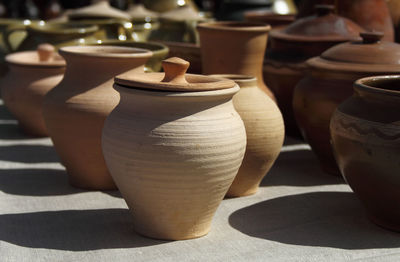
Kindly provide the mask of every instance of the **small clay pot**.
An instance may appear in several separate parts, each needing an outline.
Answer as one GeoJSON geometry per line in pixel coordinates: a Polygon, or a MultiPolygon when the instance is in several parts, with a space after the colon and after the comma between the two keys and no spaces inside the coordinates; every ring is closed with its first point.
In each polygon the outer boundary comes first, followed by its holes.
{"type": "Polygon", "coordinates": [[[332,115],[338,105],[351,96],[353,91],[352,86],[353,82],[360,78],[373,75],[392,74],[400,74],[400,45],[396,43],[381,41],[383,34],[375,32],[361,33],[363,40],[344,43],[333,47],[324,52],[321,56],[310,59],[307,62],[309,69],[307,76],[302,79],[295,88],[293,102],[293,108],[297,122],[304,138],[310,145],[312,149],[317,156],[323,169],[328,173],[340,176],[340,173],[334,158],[330,142],[329,124],[332,115]]]}
{"type": "Polygon", "coordinates": [[[151,52],[143,49],[111,46],[71,46],[61,48],[59,52],[66,61],[67,65],[64,78],[55,88],[48,92],[45,98],[43,114],[48,131],[56,150],[67,170],[70,183],[74,186],[89,189],[103,190],[116,188],[106,166],[101,149],[101,134],[105,118],[119,102],[119,95],[112,87],[114,76],[129,71],[136,71],[143,72],[145,63],[151,56],[151,52]]]}
{"type": "Polygon", "coordinates": [[[56,55],[54,47],[48,44],[43,44],[39,46],[37,51],[27,51],[10,54],[6,56],[7,63],[10,69],[1,82],[1,96],[5,105],[18,121],[19,125],[26,134],[42,137],[48,135],[42,114],[43,105],[43,101],[46,94],[62,80],[65,69],[65,61],[56,55]]]}
{"type": "Polygon", "coordinates": [[[241,166],[232,184],[227,193],[227,197],[236,197],[254,194],[258,191],[259,185],[274,163],[280,152],[285,137],[284,130],[284,125],[282,115],[274,101],[258,88],[256,78],[242,75],[212,75],[210,76],[225,78],[235,81],[239,85],[240,90],[233,98],[234,107],[241,117],[246,128],[247,142],[245,155],[241,166]]]}
{"type": "Polygon", "coordinates": [[[399,164],[400,146],[400,75],[363,78],[355,82],[353,95],[339,106],[333,115],[330,127],[332,138],[332,144],[339,167],[345,179],[366,209],[369,217],[372,221],[381,226],[396,231],[400,231],[400,168],[399,164]]]}
{"type": "Polygon", "coordinates": [[[199,237],[208,234],[213,215],[233,181],[242,162],[246,145],[246,135],[243,123],[233,106],[232,97],[240,89],[233,81],[205,76],[184,74],[190,63],[178,58],[170,58],[163,62],[164,73],[131,74],[127,73],[116,77],[114,86],[121,96],[120,102],[106,120],[103,131],[102,146],[107,165],[116,183],[132,213],[135,230],[142,235],[158,239],[179,240],[199,237]]]}
{"type": "Polygon", "coordinates": [[[237,74],[248,75],[256,77],[258,81],[258,86],[264,91],[273,99],[275,99],[273,94],[269,88],[265,85],[262,73],[262,68],[264,57],[270,26],[262,23],[246,22],[212,22],[208,23],[200,23],[197,27],[200,37],[200,43],[202,62],[202,74],[237,74]]]}

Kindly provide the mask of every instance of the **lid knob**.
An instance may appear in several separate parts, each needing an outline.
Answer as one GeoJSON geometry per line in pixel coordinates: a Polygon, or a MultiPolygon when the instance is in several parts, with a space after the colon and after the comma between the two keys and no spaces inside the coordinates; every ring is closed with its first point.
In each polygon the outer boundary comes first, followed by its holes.
{"type": "Polygon", "coordinates": [[[317,14],[317,16],[323,16],[334,12],[335,8],[335,6],[334,5],[320,4],[319,5],[315,5],[315,9],[317,14]]]}
{"type": "Polygon", "coordinates": [[[46,43],[42,44],[40,44],[37,49],[37,52],[39,57],[39,61],[44,62],[50,61],[53,59],[55,52],[55,48],[53,45],[46,43]]]}
{"type": "Polygon", "coordinates": [[[161,82],[168,82],[176,84],[188,84],[188,83],[185,78],[185,74],[190,64],[189,62],[180,58],[176,57],[172,57],[162,61],[162,66],[164,70],[165,74],[164,78],[161,82]]]}
{"type": "Polygon", "coordinates": [[[380,42],[384,35],[384,33],[382,32],[375,31],[371,31],[369,32],[361,32],[360,35],[362,39],[364,44],[371,44],[380,42]]]}

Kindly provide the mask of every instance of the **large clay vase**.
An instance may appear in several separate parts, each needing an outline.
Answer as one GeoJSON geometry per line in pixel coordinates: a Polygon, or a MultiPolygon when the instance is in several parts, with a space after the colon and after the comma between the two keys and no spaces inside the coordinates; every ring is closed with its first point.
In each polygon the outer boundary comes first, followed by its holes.
{"type": "Polygon", "coordinates": [[[59,52],[67,62],[65,75],[62,81],[46,95],[44,105],[44,117],[47,128],[56,150],[67,170],[70,183],[74,186],[90,189],[115,189],[115,185],[106,167],[101,149],[101,133],[105,119],[119,101],[119,95],[112,87],[113,79],[116,75],[130,70],[143,72],[144,64],[151,55],[150,51],[126,47],[104,46],[73,46],[61,48],[59,52]]]}
{"type": "Polygon", "coordinates": [[[242,75],[211,75],[214,77],[221,77],[233,80],[239,85],[240,90],[233,98],[234,107],[241,117],[246,128],[247,142],[245,155],[241,166],[230,188],[227,193],[227,197],[235,197],[251,195],[258,191],[259,185],[274,163],[280,152],[284,139],[284,125],[282,115],[274,101],[258,88],[256,78],[242,75]]]}
{"type": "Polygon", "coordinates": [[[262,67],[265,53],[270,26],[262,23],[246,22],[212,22],[199,24],[197,27],[200,37],[200,42],[202,62],[202,74],[240,74],[253,76],[257,78],[259,87],[268,94],[271,98],[275,99],[273,94],[264,82],[262,71],[262,67]]]}
{"type": "Polygon", "coordinates": [[[116,77],[115,87],[121,96],[121,101],[106,120],[103,131],[102,146],[107,165],[118,187],[132,212],[135,230],[141,234],[152,238],[174,240],[188,239],[203,236],[209,232],[212,217],[235,177],[243,159],[246,145],[246,135],[243,123],[233,105],[231,97],[240,90],[234,81],[198,75],[184,74],[188,66],[187,61],[177,58],[170,58],[163,63],[165,73],[126,74],[116,77]]]}
{"type": "Polygon", "coordinates": [[[304,138],[310,145],[320,162],[322,167],[327,173],[340,176],[340,173],[334,158],[330,141],[329,123],[333,113],[338,105],[352,95],[353,90],[352,86],[354,81],[360,78],[374,75],[391,74],[400,74],[400,45],[392,42],[379,41],[384,36],[380,33],[370,33],[361,33],[363,40],[344,43],[333,47],[327,50],[319,56],[309,59],[307,63],[309,70],[306,76],[297,85],[294,92],[293,103],[293,108],[297,122],[304,138]]]}
{"type": "Polygon", "coordinates": [[[354,95],[339,106],[333,116],[331,122],[332,144],[339,167],[345,179],[366,209],[370,219],[379,225],[392,230],[400,231],[400,167],[399,163],[400,147],[400,75],[364,78],[357,81],[354,86],[354,95]]]}
{"type": "Polygon", "coordinates": [[[62,80],[65,69],[65,60],[54,58],[54,47],[45,44],[38,47],[38,51],[27,51],[10,54],[6,56],[7,63],[10,69],[1,81],[1,96],[5,105],[18,121],[19,125],[25,133],[35,136],[48,136],[42,113],[44,98],[48,91],[55,87],[62,80]]]}

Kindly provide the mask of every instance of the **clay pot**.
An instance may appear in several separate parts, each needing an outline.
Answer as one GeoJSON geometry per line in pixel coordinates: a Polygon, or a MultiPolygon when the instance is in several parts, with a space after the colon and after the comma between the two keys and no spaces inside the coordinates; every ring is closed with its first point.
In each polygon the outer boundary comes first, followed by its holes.
{"type": "Polygon", "coordinates": [[[184,74],[190,63],[178,58],[171,58],[163,62],[164,73],[126,74],[116,77],[114,86],[121,96],[121,101],[106,120],[103,131],[102,146],[107,165],[118,187],[132,212],[135,229],[139,234],[158,239],[179,240],[199,237],[209,233],[212,218],[233,180],[241,164],[246,146],[246,136],[243,123],[233,106],[232,97],[240,89],[233,81],[197,75],[184,74]]]}
{"type": "Polygon", "coordinates": [[[341,175],[335,162],[330,143],[329,123],[332,115],[337,106],[352,94],[352,83],[356,80],[360,78],[373,75],[388,74],[396,74],[400,73],[400,45],[390,42],[381,42],[382,34],[376,33],[361,33],[363,40],[345,43],[338,45],[327,50],[319,57],[312,58],[306,62],[310,68],[306,77],[300,81],[296,87],[294,94],[293,107],[297,122],[305,139],[309,144],[318,157],[323,168],[326,172],[336,175],[341,175]]]}
{"type": "Polygon", "coordinates": [[[243,14],[245,15],[244,16],[246,21],[255,22],[259,22],[268,24],[274,29],[278,27],[283,27],[288,25],[294,22],[295,20],[295,14],[278,14],[274,12],[270,11],[248,11],[243,14]]]}
{"type": "MultiPolygon", "coordinates": [[[[115,19],[84,19],[80,20],[75,20],[71,23],[77,24],[88,25],[96,25],[99,29],[95,34],[96,39],[101,40],[122,40],[120,41],[129,40],[133,40],[133,33],[134,29],[132,23],[129,22],[129,20],[115,19]]],[[[142,41],[147,40],[143,37],[136,37],[135,41],[142,41]]]]}
{"type": "Polygon", "coordinates": [[[357,25],[348,19],[333,14],[333,6],[320,5],[316,7],[317,12],[316,15],[300,19],[285,28],[281,30],[273,30],[270,34],[270,41],[271,45],[267,52],[263,70],[266,83],[274,93],[277,99],[278,105],[283,115],[287,133],[291,135],[300,135],[294,117],[292,107],[293,94],[295,86],[305,74],[306,68],[305,61],[310,58],[319,55],[328,48],[340,43],[352,40],[357,39],[359,32],[363,30],[357,25]]]}
{"type": "Polygon", "coordinates": [[[55,57],[54,49],[51,45],[43,44],[38,47],[38,51],[27,51],[10,54],[6,56],[7,63],[10,69],[1,82],[1,96],[5,105],[18,121],[19,125],[25,133],[35,136],[48,136],[42,113],[42,108],[44,97],[47,93],[61,81],[65,70],[65,61],[61,58],[55,57]]]}
{"type": "Polygon", "coordinates": [[[144,64],[151,55],[150,51],[126,47],[104,46],[73,46],[61,48],[59,52],[63,56],[67,63],[65,75],[61,82],[45,96],[43,115],[47,128],[56,150],[67,170],[70,183],[74,186],[90,189],[115,189],[115,185],[106,167],[101,149],[101,133],[105,119],[111,111],[118,104],[119,95],[112,87],[114,76],[130,70],[143,72],[144,64]]]}
{"type": "Polygon", "coordinates": [[[227,197],[234,197],[250,195],[256,193],[260,183],[273,165],[281,150],[284,139],[284,125],[282,116],[277,106],[274,101],[258,88],[256,78],[242,75],[211,75],[214,77],[221,77],[233,80],[239,85],[240,90],[233,98],[234,107],[241,117],[246,128],[247,142],[245,155],[241,166],[230,188],[227,193],[227,197]]]}
{"type": "Polygon", "coordinates": [[[345,179],[366,209],[369,217],[372,221],[381,226],[396,231],[400,231],[400,212],[399,208],[400,202],[400,168],[398,160],[400,153],[400,76],[387,76],[363,78],[354,83],[354,95],[341,104],[333,115],[330,128],[332,136],[332,144],[339,167],[345,179]]]}
{"type": "Polygon", "coordinates": [[[130,17],[128,13],[118,9],[111,6],[107,0],[102,0],[91,5],[76,9],[72,10],[67,14],[69,20],[95,19],[110,19],[108,18],[120,19],[129,21],[130,17]]]}
{"type": "Polygon", "coordinates": [[[146,9],[143,4],[135,4],[130,7],[127,12],[131,17],[131,21],[133,25],[133,32],[132,36],[134,40],[139,41],[144,41],[148,40],[150,33],[155,30],[159,27],[159,22],[158,20],[159,14],[150,10],[146,9]]]}
{"type": "Polygon", "coordinates": [[[202,62],[202,74],[240,74],[253,76],[257,78],[259,87],[268,94],[271,98],[275,99],[273,94],[264,83],[262,72],[262,67],[270,26],[262,23],[242,22],[212,22],[199,24],[197,28],[200,36],[200,42],[202,62]]]}

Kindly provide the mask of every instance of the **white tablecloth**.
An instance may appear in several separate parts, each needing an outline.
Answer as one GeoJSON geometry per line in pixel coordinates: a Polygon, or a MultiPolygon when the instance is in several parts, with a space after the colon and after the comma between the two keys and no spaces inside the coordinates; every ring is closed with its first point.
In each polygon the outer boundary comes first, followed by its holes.
{"type": "Polygon", "coordinates": [[[0,103],[0,261],[30,261],[175,261],[375,261],[400,261],[400,234],[385,230],[369,222],[358,200],[341,178],[331,176],[321,172],[315,157],[306,144],[294,139],[287,139],[281,155],[263,182],[258,193],[252,196],[223,200],[214,218],[211,231],[206,237],[182,241],[164,241],[149,239],[136,234],[131,223],[131,216],[124,201],[118,192],[85,191],[68,186],[66,170],[59,163],[49,138],[33,139],[22,134],[17,127],[17,123],[0,103]]]}

